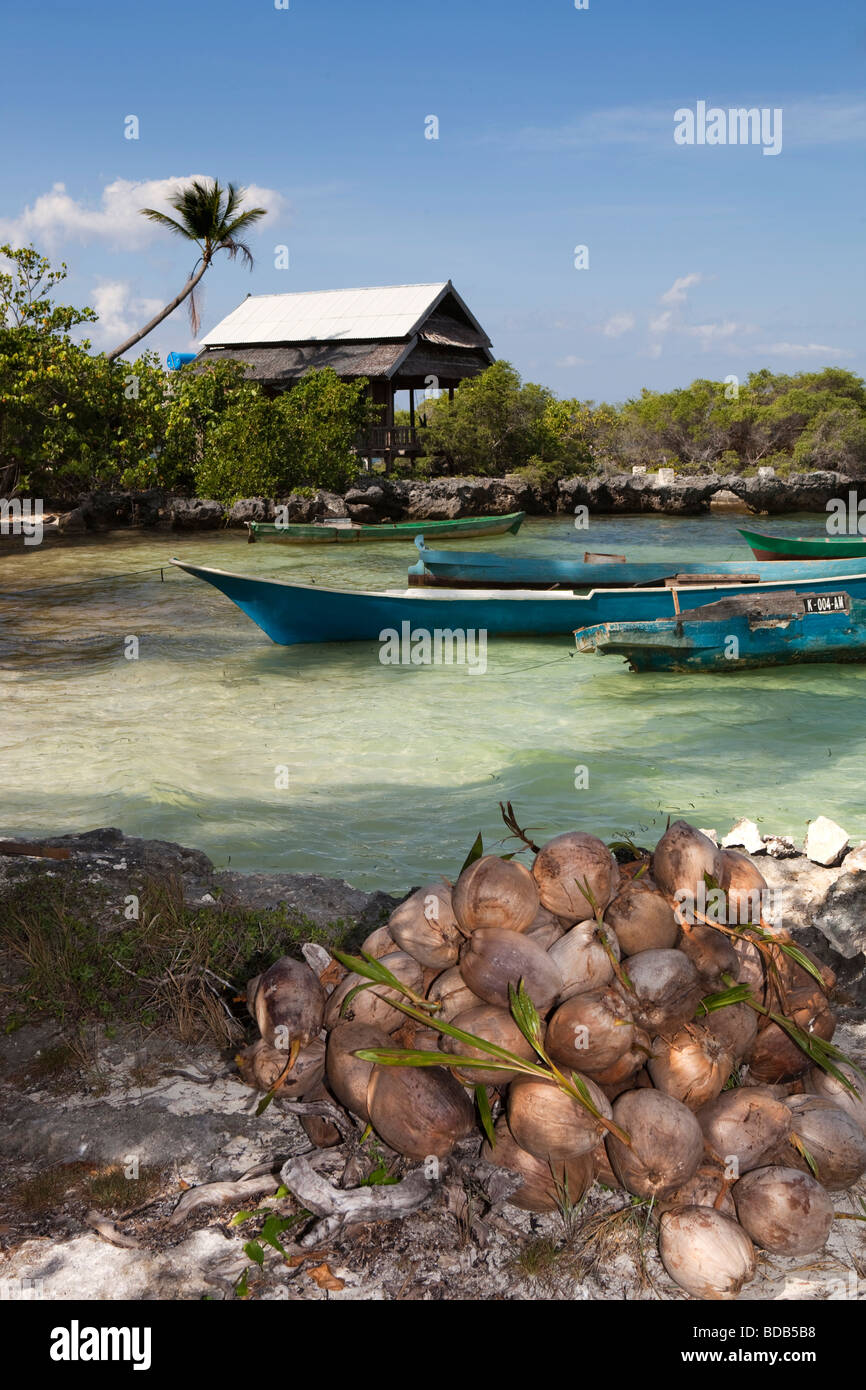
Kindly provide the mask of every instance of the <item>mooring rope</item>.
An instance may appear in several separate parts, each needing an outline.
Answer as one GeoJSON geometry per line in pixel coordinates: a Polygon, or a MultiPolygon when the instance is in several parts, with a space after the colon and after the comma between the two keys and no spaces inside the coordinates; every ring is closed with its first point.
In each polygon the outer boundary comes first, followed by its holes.
{"type": "Polygon", "coordinates": [[[162,577],[161,582],[165,581],[166,564],[136,571],[120,572],[116,574],[102,575],[96,575],[91,578],[74,581],[61,581],[57,583],[43,585],[36,589],[22,590],[0,591],[0,599],[30,596],[39,596],[45,592],[53,589],[112,583],[116,580],[136,578],[141,575],[160,573],[162,577]]]}

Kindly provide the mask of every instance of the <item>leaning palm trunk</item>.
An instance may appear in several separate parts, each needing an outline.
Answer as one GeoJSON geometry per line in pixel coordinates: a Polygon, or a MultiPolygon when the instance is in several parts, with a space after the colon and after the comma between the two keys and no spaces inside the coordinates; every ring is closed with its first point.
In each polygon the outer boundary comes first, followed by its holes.
{"type": "Polygon", "coordinates": [[[125,354],[128,350],[147,336],[164,320],[174,312],[194,290],[211,262],[205,261],[200,268],[187,282],[179,294],[147,324],[128,339],[122,344],[107,355],[108,361],[111,362],[125,354]]]}

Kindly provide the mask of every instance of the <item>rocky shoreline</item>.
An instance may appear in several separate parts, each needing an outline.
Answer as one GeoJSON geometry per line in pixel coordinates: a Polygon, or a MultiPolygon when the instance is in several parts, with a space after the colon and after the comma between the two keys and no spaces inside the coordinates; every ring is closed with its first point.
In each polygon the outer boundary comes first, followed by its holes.
{"type": "Polygon", "coordinates": [[[94,492],[80,498],[74,509],[59,512],[58,534],[75,535],[130,527],[201,531],[273,519],[278,506],[288,505],[290,521],[307,522],[349,517],[359,523],[423,519],[444,520],[522,510],[530,515],[545,516],[568,513],[582,505],[595,515],[646,514],[694,516],[716,511],[744,515],[778,515],[801,512],[823,512],[831,498],[845,497],[858,481],[839,472],[823,471],[777,477],[765,469],[757,476],[706,474],[681,475],[669,481],[652,474],[601,474],[544,483],[515,473],[501,478],[443,477],[428,480],[367,475],[343,494],[319,490],[278,499],[245,498],[226,508],[216,500],[179,496],[156,489],[143,492],[94,492]]]}

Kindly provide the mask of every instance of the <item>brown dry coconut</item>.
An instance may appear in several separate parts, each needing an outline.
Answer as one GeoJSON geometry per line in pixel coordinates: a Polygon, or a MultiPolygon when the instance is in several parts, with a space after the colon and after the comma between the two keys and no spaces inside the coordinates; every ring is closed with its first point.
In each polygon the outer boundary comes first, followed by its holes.
{"type": "Polygon", "coordinates": [[[709,1207],[692,1205],[665,1212],[660,1221],[659,1252],[663,1265],[671,1278],[692,1296],[704,1300],[734,1300],[755,1275],[756,1255],[752,1242],[737,1221],[709,1207]]]}
{"type": "Polygon", "coordinates": [[[705,1029],[696,1024],[689,1024],[675,1034],[668,1040],[658,1036],[653,1042],[653,1058],[646,1064],[655,1087],[695,1110],[718,1097],[731,1074],[734,1064],[733,1055],[720,1041],[705,1029]]]}
{"type": "Polygon", "coordinates": [[[716,883],[720,883],[722,871],[722,853],[712,840],[684,820],[678,820],[672,824],[659,841],[652,857],[652,876],[662,892],[672,898],[687,893],[696,905],[706,893],[706,875],[710,876],[716,883]]]}
{"type": "Polygon", "coordinates": [[[504,927],[482,927],[474,930],[462,948],[460,960],[460,971],[465,982],[474,993],[486,1002],[508,1010],[510,1001],[509,985],[516,990],[521,979],[538,1012],[544,1014],[560,993],[562,982],[560,972],[553,957],[534,941],[518,932],[504,927]]]}
{"type": "Polygon", "coordinates": [[[326,995],[314,971],[306,963],[284,955],[248,986],[248,995],[252,989],[252,1010],[263,1039],[271,1046],[288,1053],[293,1043],[305,1044],[318,1034],[322,1027],[326,995]]]}
{"type": "MultiPolygon", "coordinates": [[[[598,924],[594,918],[577,924],[549,948],[548,954],[561,973],[562,983],[558,998],[560,1003],[577,994],[598,989],[610,983],[614,977],[613,964],[600,938],[598,924]]],[[[602,928],[610,951],[617,962],[620,958],[620,949],[615,933],[605,924],[602,928]]]]}
{"type": "Polygon", "coordinates": [[[732,1170],[735,1177],[761,1165],[767,1155],[788,1138],[792,1129],[792,1114],[784,1103],[756,1087],[736,1087],[720,1095],[697,1112],[697,1118],[708,1145],[716,1158],[732,1170]]]}
{"type": "Polygon", "coordinates": [[[367,1106],[367,1088],[374,1064],[354,1055],[360,1049],[387,1048],[394,1045],[388,1033],[376,1026],[358,1022],[340,1022],[333,1028],[328,1037],[326,1063],[327,1082],[340,1104],[366,1122],[370,1119],[367,1106]]]}
{"type": "Polygon", "coordinates": [[[573,995],[558,1007],[549,1021],[545,1043],[548,1054],[560,1066],[567,1069],[578,1069],[594,1076],[612,1067],[631,1051],[635,1038],[635,1028],[631,1011],[619,993],[609,988],[573,995]]]}
{"type": "MultiPolygon", "coordinates": [[[[505,1049],[526,1061],[538,1061],[537,1054],[523,1034],[509,1011],[498,1006],[485,1003],[459,1014],[452,1022],[455,1027],[505,1049]]],[[[482,1084],[496,1086],[507,1085],[517,1073],[490,1068],[469,1067],[454,1071],[457,1078],[467,1085],[482,1084]]],[[[483,1060],[490,1057],[484,1051],[446,1035],[442,1035],[441,1049],[451,1055],[483,1060]]]]}
{"type": "Polygon", "coordinates": [[[733,1194],[740,1223],[754,1242],[772,1253],[791,1256],[803,1256],[817,1253],[826,1243],[834,1218],[832,1202],[823,1187],[810,1175],[789,1167],[771,1166],[753,1169],[734,1185],[733,1194]]]}
{"type": "Polygon", "coordinates": [[[593,835],[573,830],[555,837],[542,846],[535,859],[532,872],[537,885],[542,905],[559,916],[572,921],[584,920],[607,907],[619,886],[619,871],[615,860],[605,843],[593,835]],[[581,888],[582,883],[588,885],[595,904],[588,900],[581,888]]]}
{"type": "Polygon", "coordinates": [[[679,937],[679,928],[673,911],[666,899],[648,875],[639,879],[626,881],[604,913],[605,922],[614,928],[623,956],[627,957],[649,949],[670,949],[676,947],[679,937]]]}
{"type": "Polygon", "coordinates": [[[519,1174],[523,1179],[521,1187],[507,1199],[509,1203],[523,1210],[541,1214],[557,1211],[564,1200],[572,1207],[579,1203],[592,1184],[595,1174],[593,1156],[590,1152],[568,1160],[548,1162],[539,1159],[520,1148],[509,1131],[506,1120],[502,1116],[495,1126],[496,1145],[492,1148],[486,1140],[482,1149],[482,1158],[491,1163],[519,1174]]]}
{"type": "Polygon", "coordinates": [[[639,1089],[624,1093],[613,1103],[613,1119],[631,1138],[631,1147],[609,1132],[605,1140],[611,1167],[626,1190],[639,1197],[662,1197],[672,1192],[696,1173],[703,1155],[703,1137],[697,1120],[688,1108],[671,1097],[653,1089],[639,1089]]]}
{"type": "Polygon", "coordinates": [[[403,1156],[420,1160],[430,1156],[444,1159],[456,1144],[473,1132],[475,1111],[466,1091],[446,1069],[374,1065],[369,1081],[366,1100],[371,1124],[387,1145],[403,1156]]]}
{"type": "MultiPolygon", "coordinates": [[[[508,1091],[507,1111],[509,1128],[517,1144],[543,1162],[573,1159],[590,1153],[597,1145],[604,1129],[587,1109],[560,1089],[556,1082],[533,1077],[519,1076],[511,1084],[508,1091]]],[[[589,1078],[583,1077],[592,1102],[603,1117],[610,1119],[611,1107],[603,1093],[589,1078]]]]}
{"type": "Polygon", "coordinates": [[[388,929],[398,948],[410,955],[424,967],[443,970],[456,964],[462,937],[452,909],[451,887],[443,882],[435,882],[416,891],[393,911],[388,921],[388,929]]]}
{"type": "Polygon", "coordinates": [[[537,889],[532,875],[525,866],[514,860],[505,860],[495,855],[486,855],[476,860],[460,874],[452,894],[453,911],[457,922],[464,933],[469,934],[480,928],[505,928],[520,933],[532,925],[540,904],[537,889]]]}
{"type": "Polygon", "coordinates": [[[704,991],[695,967],[682,951],[674,949],[645,951],[630,957],[627,964],[627,973],[632,989],[626,990],[618,985],[631,1008],[636,1022],[653,1035],[670,1035],[692,1019],[704,991]]]}

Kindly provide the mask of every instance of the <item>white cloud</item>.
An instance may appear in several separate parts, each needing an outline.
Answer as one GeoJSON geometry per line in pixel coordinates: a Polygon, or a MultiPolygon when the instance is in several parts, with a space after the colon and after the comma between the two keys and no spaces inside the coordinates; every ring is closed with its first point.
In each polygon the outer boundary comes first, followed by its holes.
{"type": "Polygon", "coordinates": [[[650,332],[656,334],[663,334],[672,330],[673,324],[673,316],[672,311],[666,310],[657,316],[651,319],[649,324],[650,332]]]}
{"type": "MultiPolygon", "coordinates": [[[[661,153],[673,152],[674,111],[684,105],[680,95],[672,92],[670,100],[649,105],[600,108],[558,126],[538,126],[487,133],[483,142],[502,143],[537,152],[554,152],[569,148],[595,150],[610,144],[654,149],[661,153]]],[[[786,150],[827,145],[866,144],[866,102],[861,95],[840,94],[797,101],[789,101],[764,94],[708,91],[698,94],[710,104],[726,110],[757,106],[783,109],[786,150]]]]}
{"type": "MultiPolygon", "coordinates": [[[[168,197],[194,178],[204,179],[208,176],[191,174],[150,181],[116,180],[105,187],[97,204],[74,199],[62,183],[56,183],[49,192],[41,194],[15,218],[0,220],[0,238],[19,246],[28,243],[52,248],[65,241],[76,240],[86,243],[102,241],[117,250],[136,250],[169,233],[140,214],[141,207],[154,207],[174,215],[168,204],[168,197]]],[[[243,206],[263,206],[272,214],[281,215],[285,208],[285,199],[274,190],[249,184],[243,206]]]]}
{"type": "Polygon", "coordinates": [[[704,345],[709,345],[712,341],[729,338],[739,331],[750,331],[746,325],[742,325],[732,321],[728,321],[721,323],[708,323],[697,325],[682,325],[677,329],[685,335],[699,338],[704,345]]]}
{"type": "Polygon", "coordinates": [[[569,355],[557,360],[554,365],[559,368],[570,368],[579,366],[590,365],[587,360],[574,355],[569,355]]]}
{"type": "Polygon", "coordinates": [[[793,357],[818,356],[841,356],[845,355],[845,350],[821,344],[798,344],[786,342],[778,342],[780,343],[756,345],[754,351],[781,356],[793,357]]]}
{"type": "Polygon", "coordinates": [[[606,337],[615,338],[633,330],[635,326],[635,316],[631,313],[625,312],[612,315],[603,325],[602,331],[606,337]]]}
{"type": "MultiPolygon", "coordinates": [[[[131,292],[128,284],[121,281],[109,281],[96,285],[91,293],[92,306],[99,315],[99,322],[88,329],[87,335],[98,346],[114,346],[148,322],[165,305],[158,299],[135,297],[131,292]]],[[[145,341],[142,351],[150,345],[145,341]]]]}
{"type": "Polygon", "coordinates": [[[702,282],[704,278],[701,273],[693,272],[681,277],[677,278],[669,289],[661,295],[660,302],[666,304],[679,304],[686,301],[686,290],[702,282]]]}

